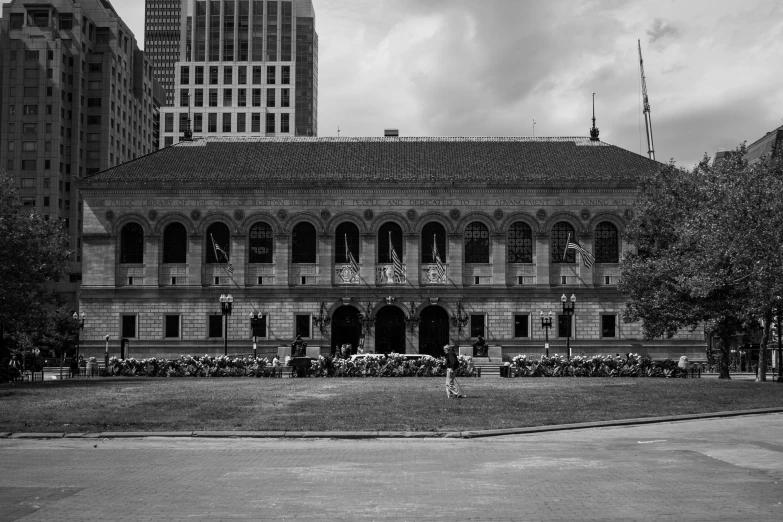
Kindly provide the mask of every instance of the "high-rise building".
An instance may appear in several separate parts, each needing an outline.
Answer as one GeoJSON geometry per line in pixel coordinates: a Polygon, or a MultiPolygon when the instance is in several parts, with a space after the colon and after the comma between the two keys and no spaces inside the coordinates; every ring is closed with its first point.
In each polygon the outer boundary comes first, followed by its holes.
{"type": "Polygon", "coordinates": [[[175,63],[179,60],[180,50],[180,34],[182,30],[182,13],[186,11],[190,0],[145,0],[145,42],[144,47],[145,53],[152,64],[155,77],[165,90],[165,105],[174,105],[174,77],[175,63]]]}
{"type": "Polygon", "coordinates": [[[181,140],[189,129],[196,136],[214,135],[219,136],[317,136],[317,77],[318,39],[315,27],[315,15],[311,0],[194,0],[180,22],[179,59],[174,68],[174,106],[161,108],[163,147],[181,140]]]}
{"type": "Polygon", "coordinates": [[[74,252],[70,269],[70,285],[58,288],[68,293],[75,292],[81,279],[81,264],[83,205],[75,183],[82,177],[149,153],[154,150],[153,121],[156,91],[151,65],[138,48],[132,33],[107,0],[53,0],[35,3],[22,0],[13,0],[3,5],[0,35],[0,48],[2,59],[2,87],[0,105],[0,165],[19,182],[21,203],[48,217],[62,220],[68,230],[70,247],[74,252]]]}

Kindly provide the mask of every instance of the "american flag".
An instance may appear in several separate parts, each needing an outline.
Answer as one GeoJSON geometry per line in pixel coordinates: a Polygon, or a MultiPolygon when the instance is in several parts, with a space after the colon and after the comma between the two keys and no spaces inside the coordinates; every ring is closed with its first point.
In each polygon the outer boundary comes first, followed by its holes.
{"type": "Polygon", "coordinates": [[[234,270],[233,266],[230,261],[228,254],[215,242],[214,237],[210,234],[215,252],[216,263],[221,263],[220,256],[219,258],[218,253],[222,255],[225,259],[225,262],[229,264],[226,270],[229,274],[233,274],[234,270]]]}
{"type": "Polygon", "coordinates": [[[398,283],[404,279],[403,267],[400,259],[394,248],[392,243],[391,232],[389,234],[389,247],[391,255],[393,266],[393,280],[398,283]]]}
{"type": "Polygon", "coordinates": [[[445,279],[446,275],[446,270],[439,255],[437,247],[437,239],[435,234],[433,240],[433,249],[432,256],[436,264],[438,276],[439,280],[445,279]]]}
{"type": "Polygon", "coordinates": [[[345,236],[345,244],[346,254],[348,258],[350,265],[351,270],[356,274],[360,273],[359,272],[359,266],[352,253],[349,247],[347,239],[347,233],[345,236]]]}
{"type": "Polygon", "coordinates": [[[583,263],[587,268],[591,268],[595,261],[594,256],[585,249],[576,243],[570,241],[570,234],[568,240],[566,250],[571,249],[578,251],[581,255],[583,263]]]}

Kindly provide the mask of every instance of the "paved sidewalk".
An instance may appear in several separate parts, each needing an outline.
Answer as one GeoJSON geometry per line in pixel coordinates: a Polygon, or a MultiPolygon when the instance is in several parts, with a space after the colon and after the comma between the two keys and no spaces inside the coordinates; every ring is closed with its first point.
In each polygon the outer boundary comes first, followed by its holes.
{"type": "Polygon", "coordinates": [[[456,520],[782,520],[783,512],[783,413],[635,426],[588,429],[476,439],[389,440],[136,438],[120,439],[0,439],[0,521],[145,520],[381,520],[385,521],[456,520]]]}

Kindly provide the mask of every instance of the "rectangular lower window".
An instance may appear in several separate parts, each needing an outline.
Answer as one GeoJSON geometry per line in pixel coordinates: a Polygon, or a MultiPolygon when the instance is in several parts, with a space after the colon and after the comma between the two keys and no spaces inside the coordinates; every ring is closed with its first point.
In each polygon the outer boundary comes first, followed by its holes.
{"type": "Polygon", "coordinates": [[[303,338],[311,338],[311,330],[310,326],[311,316],[310,314],[301,314],[295,316],[295,336],[300,336],[303,338]]]}
{"type": "Polygon", "coordinates": [[[267,337],[267,319],[266,315],[261,315],[256,319],[251,319],[251,332],[253,336],[258,337],[267,337]]]}
{"type": "Polygon", "coordinates": [[[222,337],[223,333],[222,330],[223,320],[222,315],[210,315],[208,319],[208,337],[215,338],[222,337]]]}
{"type": "Polygon", "coordinates": [[[121,338],[136,338],[136,315],[122,315],[121,318],[121,338]]]}
{"type": "Polygon", "coordinates": [[[529,332],[529,324],[530,314],[518,314],[514,316],[514,338],[526,338],[530,337],[529,332]]]}
{"type": "Polygon", "coordinates": [[[262,276],[258,276],[257,279],[257,284],[259,285],[263,285],[263,278],[262,276]]]}
{"type": "Polygon", "coordinates": [[[616,329],[617,323],[615,315],[601,315],[601,322],[602,338],[616,338],[616,329]]]}
{"type": "Polygon", "coordinates": [[[180,338],[180,315],[166,315],[165,318],[165,334],[164,332],[166,338],[180,338]]]}
{"type": "Polygon", "coordinates": [[[485,322],[486,316],[483,314],[470,315],[470,337],[474,338],[480,335],[480,336],[485,337],[485,322]]]}
{"type": "Polygon", "coordinates": [[[558,315],[558,323],[557,327],[558,331],[558,337],[562,338],[571,337],[570,333],[572,330],[571,323],[573,320],[573,316],[562,315],[558,315]]]}

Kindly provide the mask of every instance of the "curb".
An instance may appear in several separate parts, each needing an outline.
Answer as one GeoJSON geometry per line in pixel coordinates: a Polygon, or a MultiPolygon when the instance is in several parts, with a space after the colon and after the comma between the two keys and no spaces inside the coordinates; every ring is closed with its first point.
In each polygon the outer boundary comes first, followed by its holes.
{"type": "Polygon", "coordinates": [[[18,433],[0,432],[0,439],[123,439],[164,438],[198,438],[209,439],[248,438],[331,439],[420,439],[453,438],[469,439],[565,431],[596,428],[619,427],[733,417],[753,415],[783,414],[783,407],[744,410],[643,418],[556,425],[500,429],[460,431],[357,431],[353,432],[347,431],[195,431],[137,432],[61,433],[18,433]]]}

